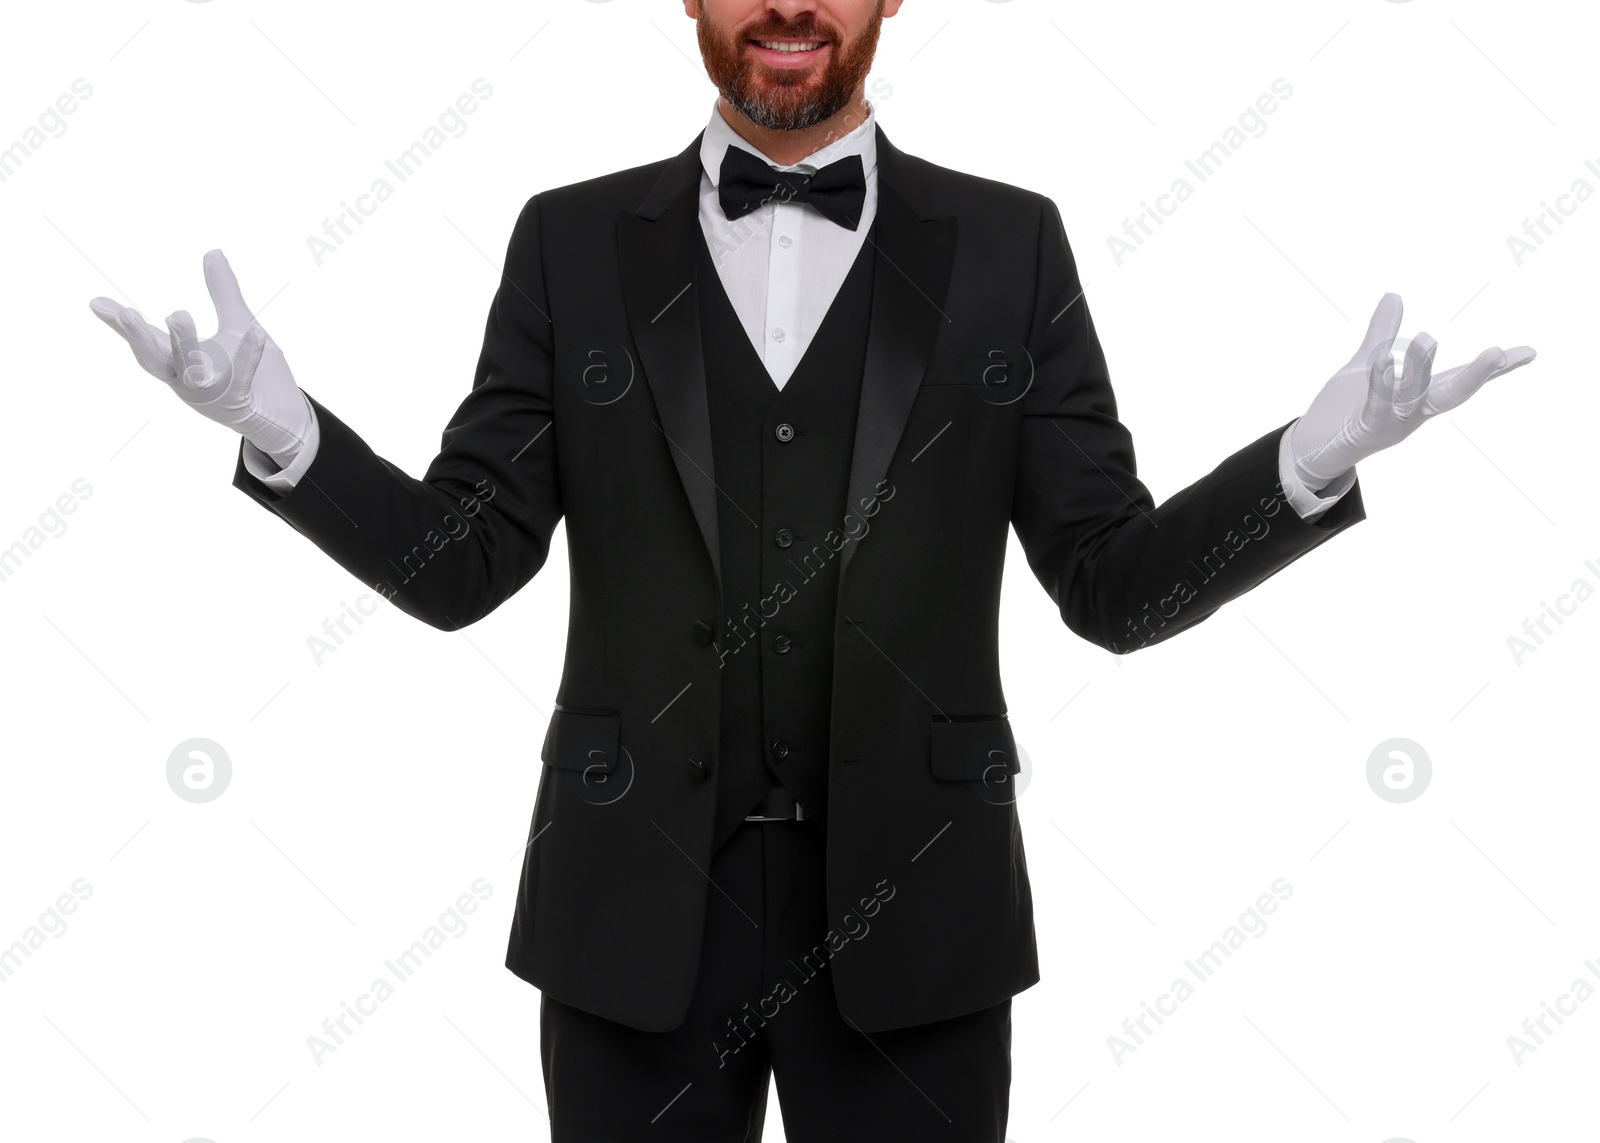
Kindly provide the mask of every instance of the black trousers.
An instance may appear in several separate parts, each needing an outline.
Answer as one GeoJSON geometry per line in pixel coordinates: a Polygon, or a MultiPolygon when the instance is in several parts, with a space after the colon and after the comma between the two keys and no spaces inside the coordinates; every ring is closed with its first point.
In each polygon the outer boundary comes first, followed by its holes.
{"type": "Polygon", "coordinates": [[[835,951],[824,937],[833,929],[839,945],[839,919],[827,917],[824,889],[824,831],[813,821],[744,822],[712,859],[707,916],[698,981],[685,1022],[673,1031],[653,1033],[625,1027],[546,996],[541,1001],[541,1057],[554,1143],[760,1143],[771,1076],[775,1078],[787,1142],[914,1140],[954,1143],[1004,1143],[1010,1083],[1011,1001],[934,1024],[867,1034],[850,1027],[837,1010],[830,969],[832,959],[850,956],[854,942],[872,939],[869,920],[835,951]]]}

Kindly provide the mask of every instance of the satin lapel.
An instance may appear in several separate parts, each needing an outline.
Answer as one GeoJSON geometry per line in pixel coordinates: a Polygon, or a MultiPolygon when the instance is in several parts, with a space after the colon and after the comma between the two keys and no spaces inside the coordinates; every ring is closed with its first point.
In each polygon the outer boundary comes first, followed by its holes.
{"type": "Polygon", "coordinates": [[[659,415],[661,429],[703,537],[721,591],[718,525],[711,438],[697,294],[698,243],[704,243],[698,217],[700,136],[687,149],[669,161],[638,209],[618,215],[618,236],[623,291],[629,324],[659,415]]]}
{"type": "MultiPolygon", "coordinates": [[[[950,320],[943,310],[955,249],[956,219],[919,206],[922,198],[908,176],[906,156],[888,142],[880,127],[877,134],[879,195],[873,295],[869,335],[849,482],[847,511],[861,515],[864,500],[870,503],[898,445],[927,365],[939,327],[950,320]]],[[[840,570],[841,582],[859,544],[851,543],[842,548],[840,570]]]]}

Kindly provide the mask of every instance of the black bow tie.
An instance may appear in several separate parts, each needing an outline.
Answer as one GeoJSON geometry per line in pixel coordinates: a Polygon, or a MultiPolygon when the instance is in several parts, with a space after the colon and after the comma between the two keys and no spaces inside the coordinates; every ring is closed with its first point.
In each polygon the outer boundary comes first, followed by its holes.
{"type": "Polygon", "coordinates": [[[770,200],[782,202],[808,202],[827,218],[849,230],[857,230],[865,203],[865,176],[861,155],[851,155],[822,167],[814,174],[781,171],[753,153],[730,144],[725,153],[719,180],[719,197],[725,215],[731,220],[743,217],[770,200]]]}

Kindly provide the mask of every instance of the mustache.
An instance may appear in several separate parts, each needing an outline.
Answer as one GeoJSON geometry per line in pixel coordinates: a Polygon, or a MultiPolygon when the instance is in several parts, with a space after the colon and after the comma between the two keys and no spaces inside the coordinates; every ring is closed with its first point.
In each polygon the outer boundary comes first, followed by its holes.
{"type": "Polygon", "coordinates": [[[790,24],[775,24],[771,22],[753,26],[740,33],[743,39],[761,39],[792,38],[836,42],[837,37],[832,30],[818,23],[813,18],[790,24]]]}

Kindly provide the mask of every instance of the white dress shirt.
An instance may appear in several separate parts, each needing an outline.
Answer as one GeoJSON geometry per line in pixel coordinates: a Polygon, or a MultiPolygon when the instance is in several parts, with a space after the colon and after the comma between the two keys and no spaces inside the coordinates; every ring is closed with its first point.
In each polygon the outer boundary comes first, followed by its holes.
{"type": "Polygon", "coordinates": [[[728,146],[738,147],[771,164],[769,158],[738,135],[715,107],[700,148],[702,170],[699,217],[705,239],[725,291],[748,336],[776,386],[781,389],[793,373],[863,247],[878,206],[875,111],[870,107],[862,124],[796,164],[778,169],[813,174],[824,165],[859,154],[865,174],[865,201],[858,227],[852,231],[830,220],[806,203],[773,199],[738,220],[728,220],[719,199],[720,170],[728,146]]]}
{"type": "MultiPolygon", "coordinates": [[[[702,171],[699,201],[699,222],[725,291],[750,340],[779,389],[790,379],[860,252],[878,209],[875,108],[869,103],[867,117],[852,130],[796,164],[778,169],[814,173],[819,167],[857,153],[862,157],[866,195],[859,226],[853,232],[830,220],[805,203],[773,199],[738,220],[729,220],[721,208],[718,190],[722,160],[729,145],[739,147],[770,163],[770,159],[731,129],[715,100],[700,150],[702,171]]],[[[1289,433],[1286,429],[1280,444],[1279,473],[1288,502],[1302,518],[1311,520],[1330,508],[1355,481],[1353,468],[1317,495],[1295,477],[1288,450],[1289,433]]],[[[311,463],[318,441],[314,412],[312,430],[291,464],[280,471],[271,459],[247,441],[242,445],[245,470],[278,493],[287,492],[311,463]]]]}

